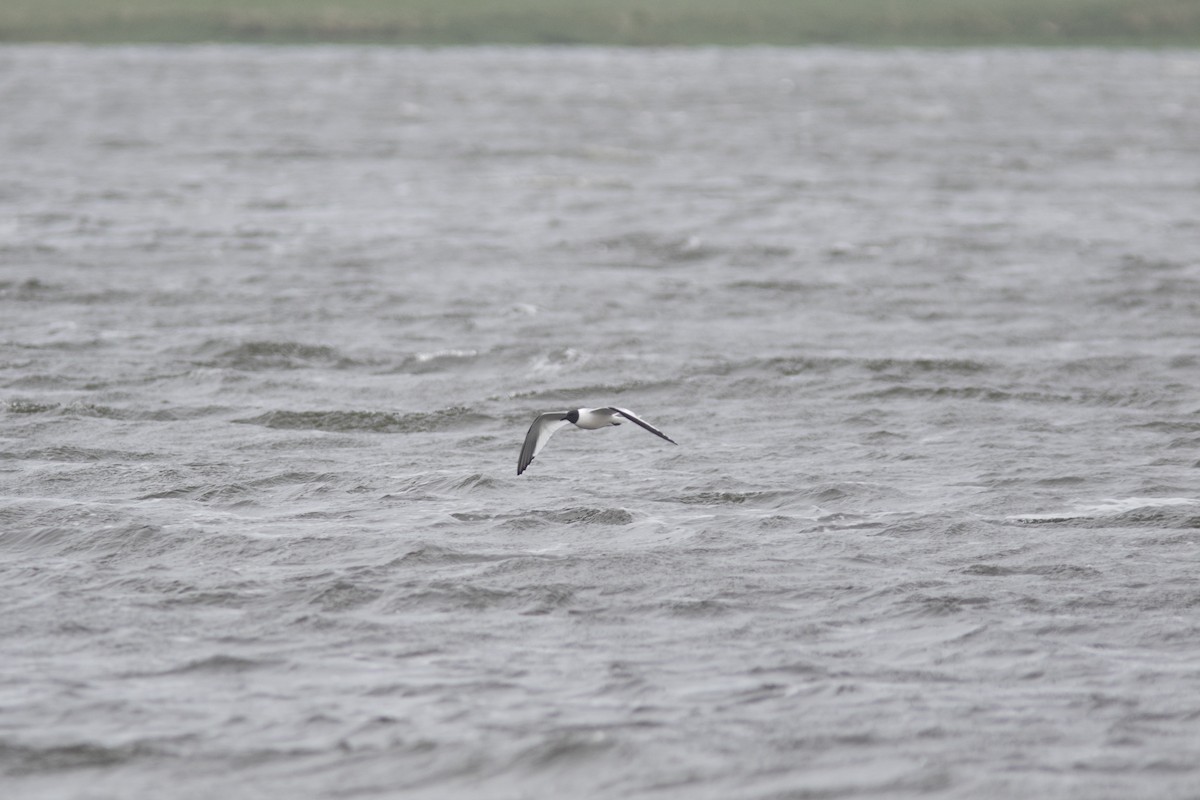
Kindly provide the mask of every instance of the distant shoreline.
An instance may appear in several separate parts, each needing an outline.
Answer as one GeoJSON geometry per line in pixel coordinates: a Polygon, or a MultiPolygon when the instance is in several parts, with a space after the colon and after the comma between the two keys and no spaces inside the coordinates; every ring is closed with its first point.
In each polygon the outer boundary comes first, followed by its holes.
{"type": "Polygon", "coordinates": [[[67,42],[97,44],[148,43],[345,43],[415,45],[600,45],[640,47],[714,45],[719,46],[775,45],[926,46],[1047,46],[1200,47],[1200,3],[1160,0],[938,0],[742,0],[736,7],[724,0],[457,0],[453,4],[432,0],[62,0],[6,0],[0,10],[0,43],[67,42]]]}

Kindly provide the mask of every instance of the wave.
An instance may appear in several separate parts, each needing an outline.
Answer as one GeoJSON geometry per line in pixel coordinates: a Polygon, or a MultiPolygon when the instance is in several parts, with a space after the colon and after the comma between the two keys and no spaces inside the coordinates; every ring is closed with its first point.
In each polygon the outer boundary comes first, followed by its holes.
{"type": "Polygon", "coordinates": [[[605,263],[614,262],[623,267],[639,267],[648,268],[687,264],[695,262],[718,259],[737,263],[741,266],[778,262],[793,255],[795,248],[776,242],[727,242],[715,243],[703,236],[694,234],[673,234],[640,230],[636,230],[584,243],[573,248],[583,251],[584,258],[597,258],[605,263]]]}
{"type": "Polygon", "coordinates": [[[83,555],[101,558],[119,554],[123,555],[145,551],[163,538],[164,529],[141,519],[132,519],[117,509],[101,504],[57,504],[39,509],[36,503],[9,506],[0,513],[0,522],[5,523],[6,530],[0,537],[0,549],[11,552],[58,556],[83,555]]]}
{"type": "Polygon", "coordinates": [[[435,581],[416,588],[407,587],[394,591],[385,604],[385,611],[390,613],[418,608],[430,608],[449,611],[504,609],[515,610],[525,615],[542,615],[570,605],[575,600],[575,589],[565,584],[551,584],[531,585],[513,589],[493,588],[474,583],[450,581],[435,581]]]}
{"type": "Polygon", "coordinates": [[[8,413],[28,415],[53,413],[66,417],[112,419],[110,420],[165,422],[197,418],[226,412],[225,408],[213,406],[156,408],[152,410],[135,408],[121,408],[80,401],[75,401],[65,405],[57,403],[42,403],[30,400],[14,399],[5,404],[8,413]]]}
{"type": "Polygon", "coordinates": [[[517,768],[527,770],[587,769],[590,762],[601,756],[611,756],[619,754],[623,749],[620,738],[608,735],[602,726],[591,726],[576,730],[566,729],[545,734],[539,742],[526,748],[514,758],[513,766],[517,768]]]}
{"type": "Polygon", "coordinates": [[[138,742],[114,746],[108,746],[87,742],[38,746],[0,740],[0,771],[13,776],[32,775],[40,773],[55,774],[70,770],[83,769],[111,768],[141,758],[167,754],[159,743],[138,742]]]}
{"type": "Polygon", "coordinates": [[[1030,575],[1068,580],[1098,577],[1102,575],[1101,571],[1091,567],[1062,563],[1049,564],[1024,567],[1007,567],[990,564],[975,564],[962,570],[963,574],[987,577],[1001,577],[1013,575],[1030,575]]]}
{"type": "Polygon", "coordinates": [[[191,412],[181,410],[169,409],[158,409],[151,411],[139,409],[119,408],[91,403],[75,402],[63,408],[62,413],[66,415],[81,417],[93,417],[117,420],[142,421],[173,421],[189,417],[191,412]]]}
{"type": "Polygon", "coordinates": [[[400,557],[395,559],[388,563],[389,567],[416,565],[435,565],[488,562],[506,559],[511,556],[503,555],[466,552],[435,544],[424,544],[400,557]]]}
{"type": "Polygon", "coordinates": [[[472,368],[485,355],[476,350],[468,349],[448,349],[436,351],[415,353],[404,358],[401,363],[389,371],[390,373],[411,374],[424,374],[472,368]]]}
{"type": "Polygon", "coordinates": [[[899,491],[882,484],[863,482],[842,481],[838,482],[816,482],[799,488],[737,491],[733,490],[711,490],[689,491],[683,494],[659,498],[667,501],[689,505],[713,507],[730,506],[744,506],[774,511],[802,505],[810,508],[815,515],[806,515],[807,519],[833,521],[843,519],[846,515],[825,513],[813,503],[832,503],[844,500],[858,502],[869,500],[893,499],[902,495],[899,491]]]}
{"type": "Polygon", "coordinates": [[[753,491],[743,492],[715,491],[703,491],[681,495],[671,498],[675,502],[690,505],[712,506],[735,505],[747,505],[773,507],[781,505],[780,501],[790,497],[792,493],[777,491],[753,491]]]}
{"type": "Polygon", "coordinates": [[[37,414],[44,413],[58,409],[61,405],[57,403],[39,403],[34,401],[19,399],[6,401],[5,407],[8,413],[17,414],[37,414]]]}
{"type": "Polygon", "coordinates": [[[863,400],[917,399],[924,400],[975,400],[998,403],[1015,401],[1020,402],[1045,403],[1078,403],[1082,399],[1074,395],[1039,391],[1014,391],[982,386],[948,386],[936,387],[890,386],[885,388],[853,394],[854,399],[863,400]]]}
{"type": "Polygon", "coordinates": [[[256,425],[274,429],[317,430],[331,432],[362,432],[392,434],[426,432],[460,429],[474,426],[490,417],[460,406],[455,406],[430,412],[419,412],[404,414],[374,411],[290,411],[286,410],[270,411],[252,418],[234,419],[233,423],[256,425]]]}
{"type": "Polygon", "coordinates": [[[738,609],[739,605],[729,601],[718,599],[707,598],[705,599],[675,599],[656,604],[655,609],[664,612],[670,616],[690,618],[709,618],[723,616],[738,609]]]}
{"type": "Polygon", "coordinates": [[[153,453],[123,451],[98,448],[90,448],[67,445],[58,445],[19,453],[9,452],[0,452],[0,460],[40,461],[74,463],[98,462],[102,461],[123,463],[134,462],[138,463],[158,460],[161,455],[153,453]]]}
{"type": "Polygon", "coordinates": [[[383,590],[340,579],[331,585],[320,590],[308,601],[312,604],[317,606],[325,613],[352,610],[370,604],[383,594],[383,590]]]}
{"type": "Polygon", "coordinates": [[[721,250],[705,243],[699,236],[672,236],[642,231],[638,231],[600,240],[593,243],[592,248],[603,253],[622,256],[627,259],[643,261],[652,261],[658,264],[684,263],[707,259],[720,254],[721,250]]]}
{"type": "Polygon", "coordinates": [[[534,510],[518,515],[507,515],[506,526],[521,529],[551,525],[555,526],[574,525],[601,525],[624,526],[634,523],[634,515],[625,509],[616,508],[573,507],[560,510],[534,510]]]}
{"type": "MultiPolygon", "coordinates": [[[[336,349],[325,345],[314,345],[284,341],[251,341],[222,349],[211,358],[203,362],[202,366],[248,371],[314,368],[344,368],[356,366],[363,363],[346,356],[336,349]]],[[[201,352],[225,346],[223,342],[211,341],[201,347],[201,352]]]]}
{"type": "Polygon", "coordinates": [[[396,480],[393,484],[395,488],[393,494],[385,495],[384,499],[399,497],[406,499],[439,497],[445,494],[455,495],[465,492],[487,491],[502,485],[498,480],[480,473],[472,473],[465,475],[457,472],[449,473],[423,473],[396,480]]]}
{"type": "Polygon", "coordinates": [[[1200,500],[1189,498],[1134,498],[1111,500],[1095,505],[1085,506],[1056,513],[1021,514],[1009,516],[1007,520],[1014,523],[1030,525],[1058,524],[1081,527],[1102,528],[1123,528],[1200,529],[1200,500]]]}
{"type": "Polygon", "coordinates": [[[818,291],[825,291],[843,288],[840,283],[820,281],[782,280],[740,280],[725,284],[725,288],[734,291],[761,291],[773,294],[782,293],[798,293],[807,294],[818,291]]]}
{"type": "Polygon", "coordinates": [[[596,403],[628,393],[645,393],[655,390],[672,389],[679,383],[673,376],[655,380],[637,379],[562,387],[552,387],[543,389],[522,391],[503,396],[491,396],[489,400],[503,400],[526,399],[566,404],[579,402],[578,398],[596,398],[596,403]]]}
{"type": "Polygon", "coordinates": [[[48,283],[38,278],[31,278],[19,281],[7,280],[0,280],[0,296],[5,299],[26,300],[44,300],[53,293],[62,291],[62,285],[48,283]]]}
{"type": "Polygon", "coordinates": [[[274,666],[280,663],[280,659],[253,659],[223,654],[217,654],[203,658],[194,660],[177,667],[162,672],[152,673],[156,675],[180,675],[200,673],[207,674],[222,674],[241,673],[274,666]]]}
{"type": "Polygon", "coordinates": [[[224,483],[214,482],[184,484],[152,492],[139,496],[138,500],[186,499],[205,503],[230,504],[250,502],[251,498],[260,497],[265,490],[281,487],[302,487],[306,489],[319,489],[339,481],[342,477],[335,474],[297,471],[286,471],[247,480],[224,483]]]}
{"type": "Polygon", "coordinates": [[[718,360],[699,369],[694,373],[725,376],[742,372],[774,374],[789,377],[805,374],[826,374],[838,371],[857,370],[881,376],[902,379],[941,374],[956,375],[974,375],[996,370],[997,365],[975,359],[921,356],[908,358],[895,357],[815,356],[796,356],[753,357],[735,360],[718,360]]]}

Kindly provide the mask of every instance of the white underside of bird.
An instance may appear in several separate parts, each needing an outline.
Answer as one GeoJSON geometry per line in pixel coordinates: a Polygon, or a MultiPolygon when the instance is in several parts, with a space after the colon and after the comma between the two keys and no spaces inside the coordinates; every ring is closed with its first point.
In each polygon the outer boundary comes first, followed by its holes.
{"type": "Polygon", "coordinates": [[[673,444],[678,444],[661,431],[638,417],[626,409],[615,407],[584,408],[561,412],[541,413],[532,423],[527,434],[519,457],[517,475],[521,475],[546,444],[554,433],[565,427],[572,425],[585,430],[593,430],[605,427],[618,425],[625,421],[629,421],[673,444]]]}

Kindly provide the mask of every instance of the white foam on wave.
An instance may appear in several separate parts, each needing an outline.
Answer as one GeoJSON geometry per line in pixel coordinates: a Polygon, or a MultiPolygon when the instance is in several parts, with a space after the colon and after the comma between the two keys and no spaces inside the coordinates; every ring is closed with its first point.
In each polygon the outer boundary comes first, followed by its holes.
{"type": "Polygon", "coordinates": [[[1056,513],[1026,514],[1009,515],[1008,520],[1020,522],[1059,522],[1072,520],[1116,517],[1138,509],[1180,506],[1200,505],[1200,500],[1192,498],[1173,497],[1169,498],[1132,497],[1121,499],[1107,499],[1098,503],[1056,513]]]}

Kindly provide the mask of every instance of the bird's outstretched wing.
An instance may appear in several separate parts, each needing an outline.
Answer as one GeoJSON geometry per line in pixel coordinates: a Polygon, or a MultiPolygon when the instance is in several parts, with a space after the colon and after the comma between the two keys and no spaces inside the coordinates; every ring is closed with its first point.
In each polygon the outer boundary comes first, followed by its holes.
{"type": "Polygon", "coordinates": [[[519,458],[517,472],[518,476],[521,475],[555,432],[571,423],[567,420],[565,412],[551,412],[540,414],[532,423],[525,438],[519,458]]]}
{"type": "Polygon", "coordinates": [[[673,444],[678,444],[661,431],[638,417],[628,410],[616,407],[609,407],[609,410],[613,412],[618,416],[625,418],[637,425],[673,444]]]}

